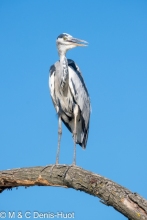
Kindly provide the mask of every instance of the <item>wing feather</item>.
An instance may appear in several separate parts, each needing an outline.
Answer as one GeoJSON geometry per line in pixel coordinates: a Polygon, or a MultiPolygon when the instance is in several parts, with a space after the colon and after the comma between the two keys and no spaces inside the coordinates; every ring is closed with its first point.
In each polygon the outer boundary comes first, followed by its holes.
{"type": "Polygon", "coordinates": [[[74,99],[78,105],[81,111],[82,116],[84,120],[84,124],[85,130],[84,128],[85,138],[85,144],[86,144],[88,136],[89,125],[90,115],[90,98],[85,84],[79,68],[75,63],[74,61],[68,59],[69,73],[69,86],[73,95],[74,99]]]}
{"type": "Polygon", "coordinates": [[[52,100],[57,112],[58,112],[58,107],[56,102],[55,91],[54,92],[55,86],[54,82],[56,70],[55,65],[52,65],[50,68],[49,84],[50,92],[52,100]]]}

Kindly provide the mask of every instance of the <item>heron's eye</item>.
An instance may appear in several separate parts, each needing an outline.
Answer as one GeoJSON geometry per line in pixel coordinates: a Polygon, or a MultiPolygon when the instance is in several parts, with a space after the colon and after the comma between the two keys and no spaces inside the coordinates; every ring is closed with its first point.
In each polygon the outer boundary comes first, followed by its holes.
{"type": "Polygon", "coordinates": [[[65,35],[63,38],[66,42],[67,38],[65,35]]]}

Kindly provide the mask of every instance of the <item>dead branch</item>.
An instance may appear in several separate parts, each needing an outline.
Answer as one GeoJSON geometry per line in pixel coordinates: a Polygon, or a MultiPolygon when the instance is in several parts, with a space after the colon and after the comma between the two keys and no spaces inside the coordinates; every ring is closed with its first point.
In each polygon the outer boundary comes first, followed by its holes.
{"type": "Polygon", "coordinates": [[[83,191],[91,195],[95,196],[99,198],[101,202],[108,206],[111,206],[118,211],[131,220],[143,220],[147,219],[147,201],[139,195],[130,191],[129,190],[106,178],[88,171],[76,166],[58,165],[51,165],[44,167],[39,167],[23,168],[1,171],[0,172],[0,192],[2,192],[6,189],[22,186],[28,187],[37,185],[40,186],[57,186],[76,189],[77,190],[83,191]]]}

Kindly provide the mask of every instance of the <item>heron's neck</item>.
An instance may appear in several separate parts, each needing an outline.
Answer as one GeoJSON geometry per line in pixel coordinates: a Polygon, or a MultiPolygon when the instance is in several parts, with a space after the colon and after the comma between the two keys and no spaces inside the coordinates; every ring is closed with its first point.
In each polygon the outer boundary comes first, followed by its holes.
{"type": "Polygon", "coordinates": [[[67,62],[67,59],[65,54],[64,53],[60,53],[62,54],[59,54],[60,59],[60,63],[64,64],[62,63],[67,62]]]}
{"type": "Polygon", "coordinates": [[[69,76],[68,67],[68,62],[66,57],[65,54],[60,54],[60,61],[62,72],[61,83],[61,87],[64,91],[65,90],[68,80],[69,76]]]}

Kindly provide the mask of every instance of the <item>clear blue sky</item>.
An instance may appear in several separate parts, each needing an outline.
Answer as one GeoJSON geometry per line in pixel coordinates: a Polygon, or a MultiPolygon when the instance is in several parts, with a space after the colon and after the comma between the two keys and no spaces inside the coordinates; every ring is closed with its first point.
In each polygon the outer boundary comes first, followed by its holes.
{"type": "MultiPolygon", "coordinates": [[[[119,0],[87,1],[27,0],[23,1],[15,0],[0,0],[0,127],[0,145],[1,149],[0,164],[0,170],[15,168],[54,164],[57,145],[57,117],[49,94],[48,83],[49,68],[58,58],[55,41],[58,35],[65,32],[89,42],[89,46],[85,48],[77,48],[67,52],[67,57],[73,59],[79,66],[82,72],[91,98],[92,110],[88,143],[85,152],[78,144],[77,149],[77,165],[106,177],[147,198],[147,120],[147,0],[138,1],[134,0],[125,1],[119,0]]],[[[122,220],[126,218],[111,208],[100,203],[99,199],[84,193],[70,189],[47,187],[31,187],[27,189],[21,188],[5,191],[0,196],[0,209],[6,211],[25,211],[54,212],[75,212],[75,220],[104,219],[122,220]]],[[[73,156],[73,143],[70,132],[64,126],[61,147],[60,164],[71,164],[73,156]]]]}

